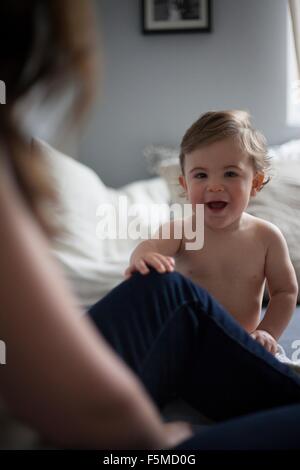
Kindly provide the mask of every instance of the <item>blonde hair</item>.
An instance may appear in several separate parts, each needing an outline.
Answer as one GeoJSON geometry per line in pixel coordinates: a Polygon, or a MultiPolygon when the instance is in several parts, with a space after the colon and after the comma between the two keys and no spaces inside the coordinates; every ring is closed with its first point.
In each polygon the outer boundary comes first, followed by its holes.
{"type": "Polygon", "coordinates": [[[249,113],[241,110],[224,110],[226,111],[208,112],[204,114],[188,129],[183,137],[180,148],[180,163],[182,172],[184,175],[184,166],[186,154],[190,153],[198,148],[229,137],[233,137],[238,139],[242,149],[249,155],[257,172],[265,176],[261,188],[270,181],[270,176],[267,175],[270,169],[270,158],[268,154],[267,142],[263,134],[252,126],[249,113]]]}
{"type": "Polygon", "coordinates": [[[28,0],[21,2],[17,0],[1,0],[0,5],[2,47],[0,45],[0,77],[6,85],[8,103],[0,106],[0,144],[4,150],[3,156],[7,159],[16,182],[25,201],[43,230],[49,235],[54,235],[58,228],[45,208],[59,205],[58,197],[49,178],[49,172],[43,157],[36,147],[32,147],[23,133],[21,123],[17,120],[15,111],[20,100],[39,85],[46,85],[49,98],[55,98],[57,92],[74,83],[76,88],[76,94],[70,114],[70,123],[80,117],[92,94],[94,70],[94,35],[91,3],[85,0],[28,0]]]}

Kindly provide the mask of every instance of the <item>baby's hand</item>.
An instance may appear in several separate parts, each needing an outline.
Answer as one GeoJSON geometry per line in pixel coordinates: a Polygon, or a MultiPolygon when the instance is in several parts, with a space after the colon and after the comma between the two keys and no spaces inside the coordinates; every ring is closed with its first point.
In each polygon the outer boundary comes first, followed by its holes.
{"type": "Polygon", "coordinates": [[[135,259],[126,270],[124,274],[126,279],[131,278],[132,273],[137,271],[145,275],[150,272],[149,267],[153,267],[155,269],[160,273],[171,272],[173,271],[175,266],[175,262],[174,258],[167,256],[161,254],[156,252],[149,252],[135,259]]]}
{"type": "Polygon", "coordinates": [[[271,334],[264,330],[255,330],[252,334],[251,332],[251,337],[254,339],[267,349],[267,351],[275,355],[277,351],[277,343],[276,341],[271,334]]]}

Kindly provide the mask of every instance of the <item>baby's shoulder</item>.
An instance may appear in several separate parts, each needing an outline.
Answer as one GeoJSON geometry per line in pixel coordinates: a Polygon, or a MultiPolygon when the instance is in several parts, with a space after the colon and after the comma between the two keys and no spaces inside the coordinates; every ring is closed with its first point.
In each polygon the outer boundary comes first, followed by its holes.
{"type": "Polygon", "coordinates": [[[279,228],[274,224],[268,221],[252,215],[247,214],[247,226],[249,231],[254,235],[267,242],[269,242],[275,238],[279,238],[283,237],[283,236],[279,228]]]}

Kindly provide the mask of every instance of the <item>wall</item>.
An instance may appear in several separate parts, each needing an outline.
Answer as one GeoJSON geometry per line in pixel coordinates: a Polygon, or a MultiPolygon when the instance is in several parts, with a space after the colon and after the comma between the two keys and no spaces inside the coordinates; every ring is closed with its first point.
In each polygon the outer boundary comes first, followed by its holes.
{"type": "Polygon", "coordinates": [[[81,160],[93,167],[107,184],[117,186],[147,176],[142,150],[150,143],[178,145],[184,130],[202,113],[210,109],[241,108],[248,109],[254,117],[256,125],[264,132],[270,143],[277,144],[299,135],[299,128],[286,127],[286,30],[287,0],[213,0],[213,32],[208,34],[141,35],[140,0],[96,0],[104,53],[103,62],[102,96],[96,100],[80,142],[79,155],[81,160]]]}

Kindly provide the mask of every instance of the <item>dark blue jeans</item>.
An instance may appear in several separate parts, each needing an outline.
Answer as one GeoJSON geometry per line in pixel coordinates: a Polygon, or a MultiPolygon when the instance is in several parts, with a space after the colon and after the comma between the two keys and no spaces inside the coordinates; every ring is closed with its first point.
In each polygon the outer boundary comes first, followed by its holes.
{"type": "Polygon", "coordinates": [[[179,447],[183,449],[245,449],[300,448],[300,378],[286,366],[280,363],[241,328],[212,296],[206,291],[178,273],[160,274],[152,270],[149,275],[143,276],[137,273],[117,287],[90,309],[89,315],[106,339],[140,379],[157,405],[161,408],[178,396],[216,423],[179,447]]]}

